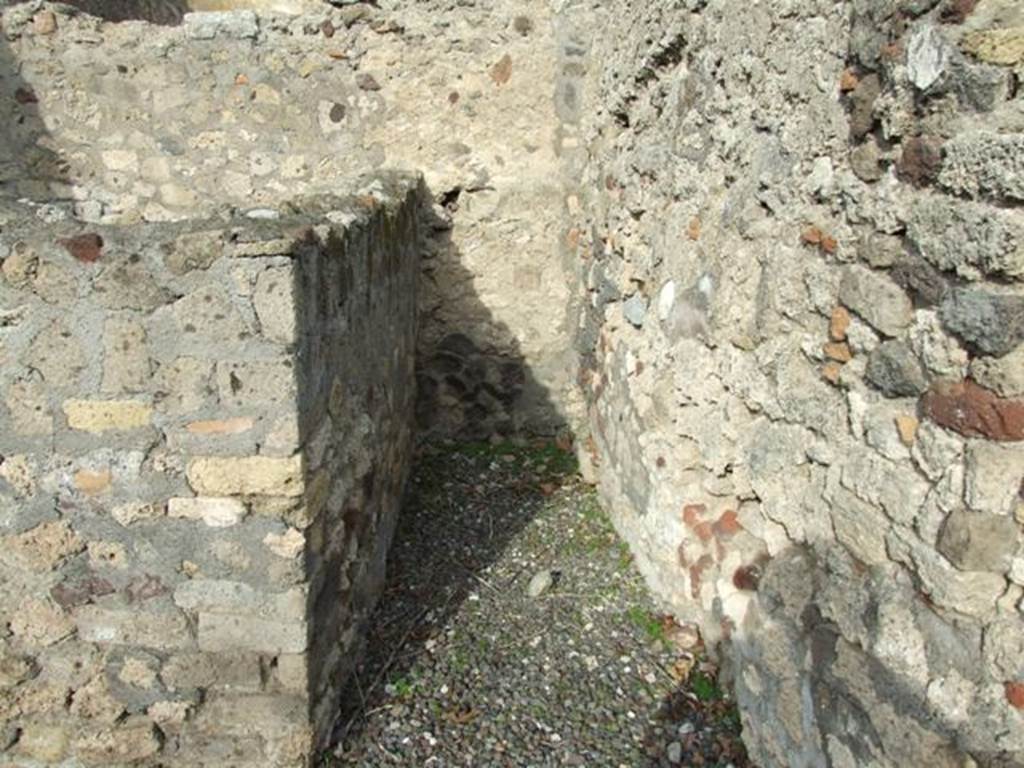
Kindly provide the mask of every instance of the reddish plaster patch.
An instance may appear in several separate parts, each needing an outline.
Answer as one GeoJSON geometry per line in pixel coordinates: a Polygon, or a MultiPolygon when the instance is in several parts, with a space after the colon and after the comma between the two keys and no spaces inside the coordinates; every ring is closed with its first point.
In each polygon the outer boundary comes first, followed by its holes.
{"type": "Polygon", "coordinates": [[[697,563],[689,567],[689,573],[691,581],[691,595],[693,599],[698,599],[704,571],[713,564],[713,560],[710,555],[705,554],[701,556],[697,563]]]}
{"type": "Polygon", "coordinates": [[[715,535],[721,538],[727,538],[731,537],[742,530],[742,526],[739,522],[737,512],[731,509],[725,511],[714,524],[713,528],[715,535]]]}
{"type": "Polygon", "coordinates": [[[690,504],[683,507],[683,519],[685,524],[690,528],[694,528],[706,512],[706,506],[702,504],[690,504]]]}

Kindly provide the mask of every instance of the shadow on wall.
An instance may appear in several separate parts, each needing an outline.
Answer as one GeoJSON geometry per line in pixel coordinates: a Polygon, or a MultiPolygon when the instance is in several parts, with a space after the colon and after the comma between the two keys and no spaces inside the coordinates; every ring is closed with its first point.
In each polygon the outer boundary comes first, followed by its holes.
{"type": "MultiPolygon", "coordinates": [[[[516,410],[525,394],[531,411],[530,425],[548,424],[553,435],[564,423],[555,405],[532,374],[509,329],[489,312],[479,299],[463,298],[457,316],[478,318],[474,327],[452,329],[426,360],[417,356],[416,420],[420,445],[389,549],[386,572],[378,571],[380,599],[360,629],[366,651],[343,695],[334,740],[347,745],[359,740],[365,714],[390,698],[384,687],[388,680],[404,678],[435,636],[473,592],[479,591],[485,572],[544,507],[545,495],[539,483],[510,470],[502,473],[504,481],[484,489],[477,482],[497,455],[509,461],[531,455],[555,453],[550,435],[527,434],[516,410]],[[502,353],[482,340],[497,338],[503,340],[502,353]],[[478,493],[467,500],[459,489],[475,487],[478,493]],[[431,446],[455,441],[461,446],[436,450],[431,446]]],[[[449,192],[436,195],[424,188],[420,229],[422,267],[420,290],[425,279],[472,280],[451,237],[456,206],[449,192]],[[450,262],[435,271],[433,260],[443,258],[450,262]]]]}
{"type": "Polygon", "coordinates": [[[452,234],[458,220],[459,208],[469,196],[457,189],[443,192],[429,191],[424,202],[423,243],[420,322],[421,332],[441,326],[448,332],[435,343],[420,342],[417,365],[417,425],[422,437],[453,438],[463,440],[501,440],[527,433],[553,435],[565,429],[567,423],[546,389],[530,371],[513,331],[495,318],[484,302],[471,291],[453,294],[438,284],[473,285],[474,276],[466,267],[452,234]],[[447,317],[475,319],[459,329],[430,316],[432,302],[429,297],[437,297],[447,317]],[[455,306],[449,306],[451,295],[458,295],[455,306]]]}
{"type": "MultiPolygon", "coordinates": [[[[525,444],[515,412],[523,394],[543,391],[518,352],[497,354],[478,341],[485,338],[511,342],[511,332],[477,300],[464,293],[457,316],[473,317],[478,326],[451,331],[438,353],[421,366],[416,359],[417,294],[424,278],[419,266],[441,256],[459,264],[450,218],[430,192],[420,185],[415,215],[377,221],[370,230],[348,230],[344,237],[300,242],[292,257],[296,266],[293,288],[299,344],[297,356],[298,445],[302,446],[311,514],[305,567],[309,583],[309,694],[316,745],[326,747],[339,712],[343,725],[365,709],[367,690],[382,696],[384,690],[372,682],[382,669],[391,672],[397,655],[407,664],[420,653],[424,626],[442,626],[476,587],[481,572],[493,563],[541,508],[544,495],[538,481],[517,481],[467,503],[446,485],[432,481],[444,472],[469,488],[495,453],[486,443],[477,442],[468,454],[425,454],[413,468],[416,412],[428,431],[422,440],[510,438],[525,444]],[[411,378],[415,368],[422,390],[414,393],[411,378]],[[421,481],[405,487],[410,468],[421,481]],[[365,653],[366,666],[355,668],[365,653]]],[[[543,401],[540,411],[554,420],[555,404],[543,401]]],[[[319,200],[293,202],[309,213],[319,200]]],[[[384,174],[367,185],[390,186],[384,174]]],[[[371,194],[357,197],[361,204],[376,205],[371,194]]],[[[445,273],[448,278],[469,281],[469,275],[445,273]]]]}
{"type": "MultiPolygon", "coordinates": [[[[0,112],[4,117],[0,122],[0,193],[42,201],[68,198],[69,166],[57,151],[47,146],[48,133],[40,112],[38,96],[31,83],[24,78],[16,54],[10,47],[4,34],[0,33],[0,112]]],[[[65,0],[64,4],[111,22],[143,20],[158,24],[171,25],[180,23],[188,8],[187,0],[65,0]]],[[[55,29],[56,19],[44,9],[31,22],[37,35],[45,35],[55,29]]],[[[13,8],[24,3],[17,2],[4,7],[0,3],[0,13],[10,13],[13,8]]]]}
{"type": "MultiPolygon", "coordinates": [[[[848,636],[867,637],[881,626],[909,626],[922,633],[925,652],[946,653],[956,660],[956,679],[982,685],[985,673],[975,656],[981,643],[981,629],[941,616],[908,574],[895,564],[866,567],[835,544],[820,550],[798,544],[781,553],[767,566],[759,588],[759,611],[763,619],[754,635],[734,640],[731,663],[744,716],[744,727],[762,752],[782,764],[815,765],[828,763],[825,752],[850,754],[855,765],[917,765],[925,747],[935,767],[950,768],[971,764],[1002,768],[1021,765],[1012,754],[991,751],[993,721],[974,712],[971,720],[955,722],[929,701],[929,694],[902,669],[895,671],[890,663],[848,636]],[[780,724],[778,700],[801,701],[803,730],[799,740],[780,724]],[[822,611],[837,613],[845,627],[822,611]]],[[[971,706],[971,698],[963,697],[965,711],[971,706]]],[[[908,633],[906,647],[914,647],[908,633]]]]}
{"type": "Polygon", "coordinates": [[[176,25],[181,23],[183,16],[190,10],[188,0],[58,0],[63,4],[111,22],[118,22],[139,20],[161,25],[176,25]]]}
{"type": "Polygon", "coordinates": [[[31,84],[22,78],[18,62],[4,35],[0,30],[0,113],[4,116],[0,121],[0,194],[43,200],[55,197],[54,187],[67,180],[68,166],[58,153],[46,147],[48,134],[40,113],[37,95],[31,84]]]}

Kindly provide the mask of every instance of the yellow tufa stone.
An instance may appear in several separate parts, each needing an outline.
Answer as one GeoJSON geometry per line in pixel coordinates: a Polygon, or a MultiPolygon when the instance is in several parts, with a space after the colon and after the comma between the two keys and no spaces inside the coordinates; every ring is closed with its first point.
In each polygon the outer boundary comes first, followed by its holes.
{"type": "Polygon", "coordinates": [[[1024,27],[1013,27],[1013,28],[978,31],[969,33],[963,38],[962,45],[963,50],[986,63],[1002,65],[1013,65],[1024,61],[1024,27]]]}
{"type": "Polygon", "coordinates": [[[187,429],[189,433],[197,435],[230,435],[243,433],[251,429],[254,425],[253,418],[238,417],[222,420],[214,420],[194,421],[187,424],[187,429]]]}
{"type": "Polygon", "coordinates": [[[143,402],[131,400],[69,400],[64,402],[63,409],[71,428],[96,434],[108,431],[125,431],[145,427],[150,425],[153,411],[151,406],[143,402]]]}
{"type": "Polygon", "coordinates": [[[896,426],[902,443],[909,447],[913,445],[915,441],[919,422],[915,417],[907,415],[902,415],[895,418],[896,426]]]}
{"type": "Polygon", "coordinates": [[[196,520],[200,520],[210,527],[224,528],[229,527],[238,523],[247,515],[247,509],[241,501],[231,498],[205,497],[196,498],[173,498],[168,501],[167,511],[169,517],[196,520]]]}
{"type": "Polygon", "coordinates": [[[277,496],[292,497],[301,496],[304,490],[302,458],[300,454],[287,458],[280,458],[260,456],[238,457],[203,457],[192,460],[187,467],[187,478],[193,489],[199,494],[209,496],[277,496]]]}
{"type": "Polygon", "coordinates": [[[19,534],[7,536],[0,539],[0,544],[7,552],[11,552],[20,557],[32,570],[41,571],[53,570],[68,556],[79,553],[85,548],[85,544],[65,521],[51,521],[19,534]]]}
{"type": "Polygon", "coordinates": [[[82,493],[89,496],[96,495],[103,493],[110,488],[112,481],[112,475],[109,469],[98,471],[92,471],[83,469],[76,472],[74,476],[74,483],[76,488],[82,493]]]}
{"type": "Polygon", "coordinates": [[[63,726],[29,722],[23,725],[17,743],[17,752],[31,759],[46,763],[53,763],[62,760],[68,748],[69,737],[68,732],[63,726]]]}
{"type": "Polygon", "coordinates": [[[274,554],[281,558],[292,559],[299,556],[305,548],[306,542],[305,536],[298,530],[294,528],[289,528],[284,534],[269,533],[264,537],[263,542],[274,554]]]}

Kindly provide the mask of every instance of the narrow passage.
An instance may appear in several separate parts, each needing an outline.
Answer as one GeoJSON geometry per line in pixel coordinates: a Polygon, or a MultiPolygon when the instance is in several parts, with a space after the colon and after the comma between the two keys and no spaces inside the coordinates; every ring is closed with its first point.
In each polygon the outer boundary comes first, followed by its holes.
{"type": "Polygon", "coordinates": [[[324,757],[323,766],[471,766],[475,768],[515,766],[710,766],[748,768],[735,707],[717,683],[715,667],[705,659],[698,638],[656,611],[623,543],[617,538],[593,491],[577,479],[573,457],[552,443],[465,445],[426,450],[419,458],[391,553],[386,591],[369,627],[367,654],[339,723],[337,749],[324,757]]]}

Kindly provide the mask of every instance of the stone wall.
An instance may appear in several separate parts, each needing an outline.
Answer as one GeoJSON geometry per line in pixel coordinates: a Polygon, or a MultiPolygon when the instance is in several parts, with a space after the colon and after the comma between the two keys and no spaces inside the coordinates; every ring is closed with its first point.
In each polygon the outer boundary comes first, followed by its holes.
{"type": "MultiPolygon", "coordinates": [[[[171,221],[203,214],[222,202],[255,208],[306,194],[329,193],[347,177],[384,168],[421,170],[437,206],[423,267],[420,351],[424,430],[478,436],[521,430],[551,432],[580,410],[570,362],[570,283],[561,236],[565,218],[562,119],[551,96],[557,63],[551,10],[545,1],[341,3],[340,9],[313,0],[230,0],[233,6],[308,8],[304,15],[244,12],[189,15],[181,26],[153,26],[137,21],[115,24],[31,2],[13,6],[4,14],[0,56],[0,109],[18,119],[5,129],[17,163],[11,164],[0,147],[0,182],[35,200],[67,200],[81,219],[92,222],[171,221]]],[[[161,3],[138,0],[117,5],[145,9],[156,19],[161,3]]],[[[178,6],[208,7],[212,0],[165,0],[178,6]]]]}
{"type": "MultiPolygon", "coordinates": [[[[732,668],[751,753],[763,765],[1021,765],[1024,760],[1024,12],[1014,0],[382,0],[338,7],[287,2],[295,17],[261,11],[185,16],[180,26],[111,23],[37,0],[9,6],[0,18],[0,188],[26,201],[5,206],[1,339],[4,608],[10,612],[1,678],[11,713],[2,742],[20,760],[76,753],[96,763],[139,755],[168,762],[222,764],[226,749],[240,749],[242,761],[300,761],[322,738],[377,581],[402,478],[409,423],[413,283],[419,282],[416,414],[424,436],[488,436],[586,423],[578,443],[620,530],[654,590],[680,619],[698,622],[732,668]],[[362,171],[421,168],[430,200],[414,233],[412,206],[388,181],[332,212],[330,195],[362,171]],[[363,272],[336,271],[338,248],[374,254],[363,272]],[[258,644],[227,665],[217,643],[258,644]],[[415,236],[423,253],[417,282],[406,268],[415,236]]],[[[138,16],[172,23],[186,9],[178,0],[141,2],[138,16]]]]}
{"type": "Polygon", "coordinates": [[[224,209],[206,218],[126,226],[77,221],[56,206],[3,201],[0,216],[0,764],[30,766],[43,764],[203,766],[304,766],[329,735],[342,683],[358,650],[362,623],[376,598],[411,451],[421,191],[417,178],[384,177],[355,188],[353,198],[321,197],[241,214],[224,209]]]}
{"type": "Polygon", "coordinates": [[[584,130],[589,159],[578,216],[581,379],[588,393],[591,439],[581,441],[619,528],[656,593],[680,618],[699,622],[733,668],[748,743],[758,764],[795,766],[1024,765],[1024,561],[1020,546],[1024,509],[1024,185],[1024,5],[1001,0],[819,0],[705,3],[700,0],[617,0],[600,12],[580,2],[565,13],[594,19],[584,130]]]}

